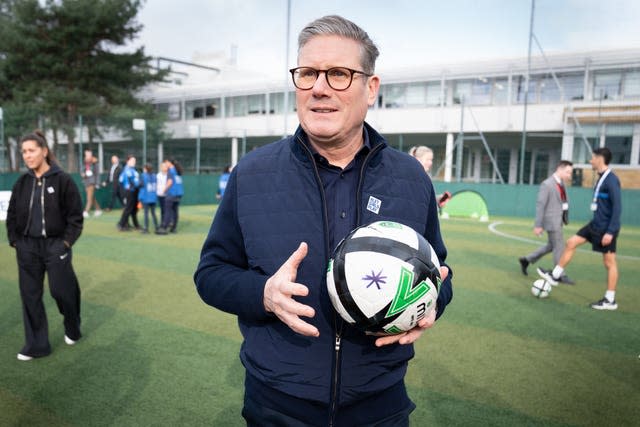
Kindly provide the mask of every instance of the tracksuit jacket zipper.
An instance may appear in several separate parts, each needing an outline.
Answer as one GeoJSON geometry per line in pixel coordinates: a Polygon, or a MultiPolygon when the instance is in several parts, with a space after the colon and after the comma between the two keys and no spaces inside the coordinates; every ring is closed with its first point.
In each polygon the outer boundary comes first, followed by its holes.
{"type": "MultiPolygon", "coordinates": [[[[344,321],[334,312],[335,341],[334,345],[335,359],[334,370],[332,378],[332,384],[329,419],[329,426],[332,427],[334,424],[338,398],[338,388],[340,373],[341,338],[344,321]]],[[[304,148],[308,156],[311,161],[314,174],[320,192],[323,209],[323,214],[325,234],[325,259],[328,260],[330,250],[329,246],[328,227],[328,215],[324,190],[317,166],[314,161],[312,153],[301,138],[298,135],[298,140],[304,148]]],[[[383,145],[379,144],[371,149],[365,158],[360,169],[356,198],[356,225],[359,225],[361,220],[361,194],[365,169],[368,163],[375,153],[382,149],[383,145]]]]}
{"type": "MultiPolygon", "coordinates": [[[[36,185],[39,180],[36,176],[33,181],[32,189],[30,198],[29,207],[29,212],[25,228],[23,232],[24,237],[28,235],[29,228],[31,220],[33,204],[34,199],[35,195],[35,191],[36,185]]],[[[46,232],[45,214],[44,199],[44,191],[46,180],[43,176],[41,186],[42,186],[40,195],[41,199],[41,205],[42,227],[42,235],[45,239],[47,237],[46,232]]]]}

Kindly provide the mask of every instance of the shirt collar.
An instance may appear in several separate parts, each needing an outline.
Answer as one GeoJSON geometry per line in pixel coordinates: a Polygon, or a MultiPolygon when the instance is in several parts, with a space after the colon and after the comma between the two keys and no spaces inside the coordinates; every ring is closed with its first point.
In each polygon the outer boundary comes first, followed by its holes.
{"type": "MultiPolygon", "coordinates": [[[[354,160],[358,156],[363,154],[367,154],[371,149],[371,144],[368,133],[363,127],[363,144],[354,156],[354,160]]],[[[327,159],[319,153],[317,151],[313,145],[309,143],[307,138],[305,134],[305,142],[311,151],[315,161],[319,164],[326,165],[330,165],[327,159]]]]}

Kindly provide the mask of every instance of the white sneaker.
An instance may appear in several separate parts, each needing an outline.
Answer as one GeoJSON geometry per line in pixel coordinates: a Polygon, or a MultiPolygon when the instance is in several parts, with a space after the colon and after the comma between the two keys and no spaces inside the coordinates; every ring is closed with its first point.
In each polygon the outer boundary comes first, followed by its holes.
{"type": "Polygon", "coordinates": [[[89,213],[87,211],[83,211],[83,217],[85,218],[89,218],[89,213]]]}
{"type": "Polygon", "coordinates": [[[21,354],[23,353],[18,353],[17,355],[17,359],[21,361],[29,361],[33,359],[33,357],[27,355],[21,354]]]}
{"type": "Polygon", "coordinates": [[[94,212],[94,216],[96,217],[100,217],[98,216],[102,215],[103,211],[101,210],[97,210],[94,212]]]}
{"type": "Polygon", "coordinates": [[[64,338],[66,344],[71,346],[72,345],[76,344],[77,341],[72,339],[65,335],[64,338]]]}
{"type": "Polygon", "coordinates": [[[551,271],[538,267],[536,270],[539,276],[545,280],[550,284],[553,286],[557,286],[560,279],[558,278],[554,278],[551,271]]]}

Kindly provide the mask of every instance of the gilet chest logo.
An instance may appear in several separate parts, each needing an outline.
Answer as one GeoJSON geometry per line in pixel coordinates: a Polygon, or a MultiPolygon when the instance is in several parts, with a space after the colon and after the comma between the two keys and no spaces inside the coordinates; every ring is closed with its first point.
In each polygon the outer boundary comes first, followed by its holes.
{"type": "Polygon", "coordinates": [[[367,209],[367,210],[376,214],[380,214],[379,213],[381,207],[382,201],[373,196],[370,196],[368,200],[367,209]]]}

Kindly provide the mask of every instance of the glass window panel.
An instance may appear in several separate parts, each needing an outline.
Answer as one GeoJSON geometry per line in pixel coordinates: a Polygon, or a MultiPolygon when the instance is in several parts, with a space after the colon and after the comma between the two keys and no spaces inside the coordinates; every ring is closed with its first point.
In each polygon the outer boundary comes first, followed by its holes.
{"type": "Polygon", "coordinates": [[[390,84],[383,86],[383,95],[381,100],[379,100],[379,105],[385,108],[399,108],[404,107],[405,102],[406,86],[405,84],[390,84]]]}
{"type": "Polygon", "coordinates": [[[504,105],[508,103],[508,79],[496,79],[494,83],[493,94],[493,103],[499,105],[504,105]]]}
{"type": "Polygon", "coordinates": [[[236,96],[234,97],[227,97],[225,100],[226,113],[228,117],[238,117],[247,115],[247,96],[236,96]]]}
{"type": "Polygon", "coordinates": [[[472,81],[455,81],[455,87],[453,96],[453,100],[454,104],[460,104],[463,97],[464,97],[466,103],[470,101],[472,90],[472,81]]]}
{"type": "Polygon", "coordinates": [[[222,112],[221,105],[221,98],[215,98],[211,99],[205,101],[205,116],[212,118],[217,118],[221,117],[222,112]]]}
{"type": "Polygon", "coordinates": [[[187,120],[199,118],[204,118],[205,105],[203,100],[192,100],[185,102],[185,111],[187,120]]]}
{"type": "MultiPolygon", "coordinates": [[[[284,92],[279,92],[270,94],[270,107],[271,111],[275,114],[282,114],[284,109],[284,92]]],[[[288,92],[289,96],[288,105],[289,112],[296,112],[296,107],[295,92],[288,92]]]]}
{"type": "MultiPolygon", "coordinates": [[[[426,96],[426,102],[427,106],[439,106],[441,102],[441,82],[428,82],[426,88],[427,93],[426,96]]],[[[445,98],[446,100],[446,95],[445,98]]]]}
{"type": "Polygon", "coordinates": [[[579,100],[584,100],[584,74],[573,74],[571,75],[565,75],[560,77],[561,84],[563,85],[564,93],[564,101],[579,100]]]}
{"type": "Polygon", "coordinates": [[[606,73],[597,73],[594,77],[594,86],[593,97],[594,99],[615,100],[619,99],[620,93],[622,74],[619,72],[608,72],[606,73]]]}
{"type": "Polygon", "coordinates": [[[574,135],[573,158],[573,163],[587,163],[591,158],[591,153],[593,149],[599,146],[600,134],[600,125],[583,125],[581,127],[583,132],[581,134],[576,127],[574,135]],[[587,144],[584,143],[586,138],[587,144]]]}
{"type": "Polygon", "coordinates": [[[487,105],[491,103],[492,83],[487,79],[479,79],[472,82],[471,93],[469,101],[470,105],[487,105]]]}
{"type": "Polygon", "coordinates": [[[259,95],[251,95],[247,96],[247,100],[248,112],[249,115],[262,114],[266,114],[266,99],[264,93],[259,95]]]}
{"type": "Polygon", "coordinates": [[[178,102],[173,102],[169,103],[163,103],[155,105],[156,111],[163,113],[166,115],[168,121],[175,121],[180,120],[181,116],[180,117],[181,109],[181,104],[178,102]]]}
{"type": "Polygon", "coordinates": [[[624,87],[624,97],[627,99],[632,98],[636,98],[640,97],[640,71],[630,71],[625,74],[624,87]]]}
{"type": "MultiPolygon", "coordinates": [[[[555,80],[551,75],[540,80],[539,89],[540,87],[539,97],[540,103],[544,103],[561,102],[561,95],[560,90],[557,85],[555,80]]],[[[559,77],[560,84],[563,85],[559,77]]]]}
{"type": "Polygon", "coordinates": [[[612,154],[612,158],[611,163],[616,164],[629,164],[631,160],[631,149],[633,133],[633,125],[625,124],[607,124],[605,132],[605,146],[611,150],[612,154]]]}
{"type": "MultiPolygon", "coordinates": [[[[524,103],[526,84],[526,76],[514,76],[512,83],[513,96],[512,99],[517,103],[524,103]]],[[[537,81],[534,76],[530,76],[529,81],[529,88],[527,98],[527,103],[537,103],[537,96],[536,91],[537,81]]]]}
{"type": "Polygon", "coordinates": [[[412,83],[407,85],[406,90],[406,107],[422,107],[426,106],[426,83],[412,83]]]}

